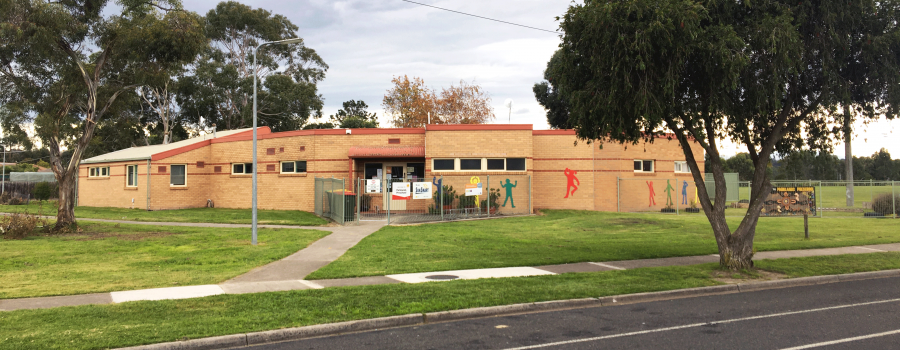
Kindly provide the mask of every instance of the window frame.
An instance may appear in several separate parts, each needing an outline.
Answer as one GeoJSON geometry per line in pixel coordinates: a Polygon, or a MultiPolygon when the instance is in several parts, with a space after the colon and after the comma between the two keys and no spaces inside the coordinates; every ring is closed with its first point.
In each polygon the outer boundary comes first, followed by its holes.
{"type": "Polygon", "coordinates": [[[105,177],[110,177],[110,173],[109,166],[104,166],[106,167],[89,167],[88,177],[90,178],[105,177]]]}
{"type": "Polygon", "coordinates": [[[279,173],[282,174],[303,174],[307,173],[308,169],[307,168],[307,161],[305,160],[297,160],[295,161],[280,161],[279,164],[279,173]],[[292,163],[293,165],[293,169],[295,169],[291,172],[285,172],[284,169],[284,164],[286,164],[287,163],[292,163]],[[296,170],[298,170],[298,168],[297,164],[301,162],[305,163],[304,164],[304,171],[301,172],[296,170]]]}
{"type": "Polygon", "coordinates": [[[231,163],[230,169],[231,171],[231,175],[252,175],[253,168],[252,163],[253,162],[240,162],[238,163],[231,163]],[[241,165],[243,170],[243,172],[239,173],[234,172],[235,166],[236,165],[241,165]],[[251,172],[247,172],[248,164],[251,172]]]}
{"type": "Polygon", "coordinates": [[[486,171],[506,171],[507,169],[507,159],[505,158],[486,158],[486,171]],[[499,169],[492,169],[490,165],[491,161],[498,161],[496,160],[502,161],[503,166],[499,169]]]}
{"type": "Polygon", "coordinates": [[[634,159],[634,162],[640,162],[641,166],[641,170],[635,169],[634,170],[635,173],[655,173],[656,166],[655,165],[655,160],[645,159],[634,159]],[[644,166],[645,162],[650,162],[651,166],[651,170],[647,171],[644,166]]]}
{"type": "Polygon", "coordinates": [[[505,158],[505,167],[506,171],[527,171],[527,158],[523,157],[508,157],[510,158],[505,158]],[[509,160],[511,159],[521,159],[522,161],[522,169],[509,169],[509,160]]]}
{"type": "Polygon", "coordinates": [[[138,165],[126,165],[126,187],[137,187],[138,181],[138,165]],[[129,180],[129,176],[131,176],[132,174],[132,168],[133,170],[133,185],[129,180]]]}
{"type": "Polygon", "coordinates": [[[434,158],[436,159],[432,159],[432,171],[456,171],[457,169],[457,163],[456,158],[434,158]],[[453,166],[449,169],[438,169],[435,167],[436,161],[444,161],[446,160],[450,160],[453,164],[453,166]]]}
{"type": "Polygon", "coordinates": [[[484,158],[457,158],[459,159],[458,166],[458,170],[461,171],[484,171],[485,165],[485,163],[484,158]],[[463,166],[463,161],[465,161],[466,160],[477,160],[479,165],[480,166],[476,169],[464,169],[463,166]]]}
{"type": "Polygon", "coordinates": [[[187,164],[170,164],[169,166],[170,182],[170,187],[186,187],[187,185],[187,164]],[[174,175],[174,168],[180,166],[184,168],[183,179],[183,184],[179,185],[175,184],[172,183],[172,178],[174,175]]]}
{"type": "Polygon", "coordinates": [[[674,166],[673,171],[676,173],[689,173],[691,172],[686,161],[674,161],[674,166]],[[681,170],[678,169],[680,164],[681,166],[681,170]]]}

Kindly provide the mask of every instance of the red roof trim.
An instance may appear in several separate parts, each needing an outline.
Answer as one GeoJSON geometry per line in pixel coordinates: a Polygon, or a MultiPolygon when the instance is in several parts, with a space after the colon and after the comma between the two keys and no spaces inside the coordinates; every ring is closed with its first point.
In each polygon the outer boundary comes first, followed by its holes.
{"type": "Polygon", "coordinates": [[[430,131],[475,131],[486,130],[497,131],[520,130],[533,130],[533,124],[454,124],[450,125],[446,124],[429,124],[426,128],[430,131]]]}
{"type": "Polygon", "coordinates": [[[163,159],[187,152],[204,147],[209,145],[211,140],[206,140],[178,148],[163,152],[151,155],[151,160],[155,161],[163,159]]]}

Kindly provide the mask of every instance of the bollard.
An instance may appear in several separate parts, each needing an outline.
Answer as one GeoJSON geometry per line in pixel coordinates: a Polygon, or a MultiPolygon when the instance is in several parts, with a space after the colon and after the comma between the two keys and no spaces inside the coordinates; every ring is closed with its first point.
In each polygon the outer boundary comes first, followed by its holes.
{"type": "Polygon", "coordinates": [[[808,239],[809,239],[809,231],[808,218],[808,214],[806,213],[804,213],[804,224],[805,238],[808,239]]]}

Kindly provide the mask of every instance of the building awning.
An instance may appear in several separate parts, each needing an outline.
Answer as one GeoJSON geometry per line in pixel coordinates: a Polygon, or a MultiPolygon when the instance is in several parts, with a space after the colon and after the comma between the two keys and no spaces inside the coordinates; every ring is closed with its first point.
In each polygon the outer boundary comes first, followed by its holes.
{"type": "Polygon", "coordinates": [[[392,157],[425,158],[425,147],[421,146],[352,146],[349,150],[349,158],[385,158],[392,157]]]}

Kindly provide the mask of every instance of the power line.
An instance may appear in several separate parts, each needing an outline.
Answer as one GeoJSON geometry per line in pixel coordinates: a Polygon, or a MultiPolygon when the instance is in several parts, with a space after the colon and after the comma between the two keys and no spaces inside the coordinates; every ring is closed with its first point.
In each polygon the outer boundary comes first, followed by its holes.
{"type": "Polygon", "coordinates": [[[408,0],[400,0],[402,1],[419,5],[433,8],[465,15],[497,22],[536,30],[541,31],[559,34],[558,32],[539,28],[528,26],[510,22],[495,19],[481,16],[467,13],[435,6],[416,2],[408,0]]]}

